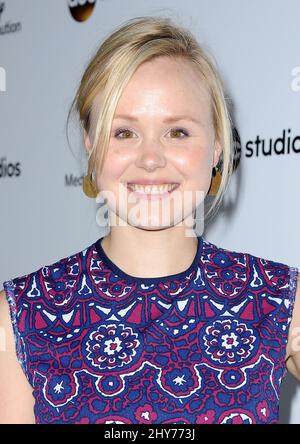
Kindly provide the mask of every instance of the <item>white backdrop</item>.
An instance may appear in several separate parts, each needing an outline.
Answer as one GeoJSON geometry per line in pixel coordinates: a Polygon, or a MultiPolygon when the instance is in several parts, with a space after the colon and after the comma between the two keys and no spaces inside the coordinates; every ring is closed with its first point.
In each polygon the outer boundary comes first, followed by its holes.
{"type": "MultiPolygon", "coordinates": [[[[68,148],[65,133],[67,112],[85,66],[102,39],[122,22],[136,16],[149,15],[167,15],[179,24],[188,27],[216,60],[234,104],[234,117],[242,142],[241,163],[233,178],[221,212],[209,226],[205,226],[204,238],[220,246],[300,267],[299,189],[300,145],[300,29],[299,24],[300,0],[96,0],[92,14],[87,20],[80,22],[73,18],[68,7],[78,0],[0,0],[0,111],[1,133],[0,164],[1,228],[0,236],[1,248],[0,289],[4,280],[32,272],[45,265],[82,250],[102,235],[95,218],[97,208],[93,199],[86,198],[81,189],[81,181],[86,165],[81,159],[83,151],[78,130],[71,126],[70,136],[73,153],[68,148]],[[272,155],[262,155],[262,140],[268,152],[270,140],[272,144],[272,155]]],[[[300,385],[289,375],[282,385],[281,422],[300,423],[300,385]]]]}

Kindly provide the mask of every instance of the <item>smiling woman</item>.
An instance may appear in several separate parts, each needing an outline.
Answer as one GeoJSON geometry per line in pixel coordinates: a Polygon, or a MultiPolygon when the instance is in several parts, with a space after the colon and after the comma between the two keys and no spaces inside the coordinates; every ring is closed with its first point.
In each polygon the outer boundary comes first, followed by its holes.
{"type": "Polygon", "coordinates": [[[215,67],[191,33],[162,17],[138,17],[124,24],[106,38],[88,64],[71,107],[79,113],[88,165],[84,188],[89,184],[88,195],[107,197],[110,232],[79,252],[61,259],[27,275],[7,280],[0,298],[2,322],[6,327],[9,353],[1,355],[0,394],[0,420],[46,423],[123,423],[167,424],[226,423],[278,423],[280,383],[288,370],[299,377],[299,352],[295,334],[300,324],[299,313],[300,295],[296,296],[298,269],[244,252],[229,251],[206,240],[191,227],[196,209],[210,193],[215,197],[206,217],[218,208],[232,172],[233,152],[231,123],[221,79],[215,67]],[[13,387],[5,382],[10,377],[18,383],[13,387]],[[26,407],[14,410],[15,401],[26,407]],[[212,174],[218,166],[219,176],[212,174]]]}
{"type": "MultiPolygon", "coordinates": [[[[162,56],[145,62],[138,67],[125,87],[118,102],[112,124],[111,135],[102,167],[96,167],[97,187],[103,196],[106,191],[110,191],[108,202],[120,219],[135,225],[153,230],[162,224],[161,219],[169,217],[168,224],[174,225],[182,221],[183,208],[185,204],[184,220],[200,202],[193,200],[192,190],[201,190],[204,196],[210,187],[212,167],[216,165],[222,150],[220,141],[216,139],[213,121],[210,95],[199,75],[188,61],[162,56]],[[135,200],[130,206],[129,198],[135,197],[152,201],[163,201],[165,210],[148,205],[148,209],[140,203],[138,207],[143,215],[150,214],[142,222],[136,218],[136,212],[131,211],[137,207],[135,200]],[[119,192],[119,185],[125,183],[133,193],[126,200],[119,192]],[[170,203],[167,213],[166,206],[166,198],[172,197],[174,205],[170,203]],[[192,208],[186,205],[188,192],[190,193],[192,208]],[[164,177],[158,172],[163,169],[164,177]],[[144,184],[149,188],[141,189],[144,184]],[[114,204],[109,198],[113,196],[114,204]]],[[[90,154],[92,150],[91,138],[86,134],[85,141],[87,150],[90,154]]],[[[101,146],[95,145],[98,150],[101,146]]]]}

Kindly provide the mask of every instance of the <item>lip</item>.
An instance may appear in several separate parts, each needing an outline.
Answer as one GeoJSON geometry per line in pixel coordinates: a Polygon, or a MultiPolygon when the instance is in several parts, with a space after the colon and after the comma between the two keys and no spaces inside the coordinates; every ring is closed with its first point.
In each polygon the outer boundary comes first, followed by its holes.
{"type": "MultiPolygon", "coordinates": [[[[136,191],[131,190],[127,185],[126,183],[126,186],[127,190],[133,195],[139,198],[140,199],[151,200],[151,201],[155,200],[159,200],[169,196],[176,190],[179,188],[180,184],[176,183],[177,186],[173,189],[172,190],[165,193],[155,194],[147,193],[143,193],[136,191]]],[[[175,183],[175,182],[169,182],[170,183],[176,184],[175,183]]],[[[128,184],[131,184],[131,182],[128,182],[128,184]]],[[[164,182],[167,183],[169,183],[168,182],[164,182]]],[[[135,183],[137,182],[132,182],[135,183]]]]}
{"type": "Polygon", "coordinates": [[[145,179],[140,179],[142,180],[129,181],[131,182],[126,182],[126,185],[130,184],[145,185],[159,185],[170,184],[174,184],[179,185],[179,183],[171,181],[167,179],[159,179],[155,180],[153,179],[149,180],[145,179]]]}

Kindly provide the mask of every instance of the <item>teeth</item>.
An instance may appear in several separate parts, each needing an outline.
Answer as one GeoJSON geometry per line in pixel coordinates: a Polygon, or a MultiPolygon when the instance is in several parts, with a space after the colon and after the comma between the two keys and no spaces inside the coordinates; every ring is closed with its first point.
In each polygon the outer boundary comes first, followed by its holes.
{"type": "Polygon", "coordinates": [[[144,186],[135,184],[128,184],[128,187],[133,191],[135,191],[146,194],[161,194],[172,191],[173,189],[177,187],[177,184],[173,184],[153,185],[148,185],[144,186]]]}

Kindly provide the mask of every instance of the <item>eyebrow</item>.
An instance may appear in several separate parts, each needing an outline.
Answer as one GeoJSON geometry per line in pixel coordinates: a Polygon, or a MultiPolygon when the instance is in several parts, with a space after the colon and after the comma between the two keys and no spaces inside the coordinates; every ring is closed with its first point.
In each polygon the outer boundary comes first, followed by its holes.
{"type": "MultiPolygon", "coordinates": [[[[191,121],[197,124],[203,125],[203,123],[199,120],[187,115],[176,115],[178,116],[174,116],[166,118],[164,120],[165,123],[173,123],[178,121],[185,120],[191,121]]],[[[133,116],[124,114],[114,115],[114,119],[122,119],[129,120],[133,121],[138,122],[139,119],[133,116]]]]}

